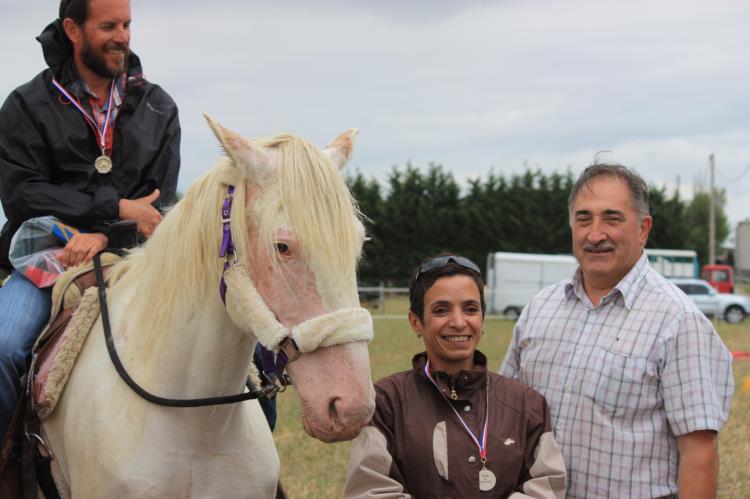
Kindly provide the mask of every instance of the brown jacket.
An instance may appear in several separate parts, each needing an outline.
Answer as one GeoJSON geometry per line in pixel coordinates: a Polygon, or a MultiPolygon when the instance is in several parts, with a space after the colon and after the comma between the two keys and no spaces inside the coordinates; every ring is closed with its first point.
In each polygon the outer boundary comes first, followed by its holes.
{"type": "Polygon", "coordinates": [[[442,371],[431,373],[446,397],[441,396],[423,372],[427,357],[424,352],[414,357],[412,370],[394,374],[376,382],[376,410],[370,425],[353,441],[345,490],[346,498],[473,498],[515,497],[563,498],[566,490],[566,473],[562,456],[552,434],[549,409],[542,395],[518,382],[486,370],[486,357],[477,350],[474,358],[475,370],[463,371],[452,377],[442,371]],[[487,468],[494,473],[498,483],[490,490],[482,493],[479,488],[479,473],[482,467],[477,446],[469,436],[448,404],[452,404],[478,438],[485,416],[485,396],[487,392],[490,404],[487,443],[487,468]],[[451,389],[455,390],[458,399],[451,401],[451,389]]]}

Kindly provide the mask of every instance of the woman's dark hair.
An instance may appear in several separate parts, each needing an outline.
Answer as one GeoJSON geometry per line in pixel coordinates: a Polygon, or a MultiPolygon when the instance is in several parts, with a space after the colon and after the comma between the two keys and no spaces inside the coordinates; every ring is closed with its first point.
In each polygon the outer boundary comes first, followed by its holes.
{"type": "Polygon", "coordinates": [[[424,316],[424,298],[426,293],[439,278],[456,275],[465,275],[470,277],[475,283],[479,292],[482,316],[486,313],[486,304],[484,296],[484,282],[479,271],[479,267],[467,258],[450,254],[442,254],[437,256],[426,258],[414,269],[409,285],[410,310],[423,322],[424,316]]]}
{"type": "Polygon", "coordinates": [[[80,26],[84,24],[88,16],[88,6],[89,0],[61,0],[59,10],[59,18],[61,22],[66,18],[70,18],[80,26]]]}

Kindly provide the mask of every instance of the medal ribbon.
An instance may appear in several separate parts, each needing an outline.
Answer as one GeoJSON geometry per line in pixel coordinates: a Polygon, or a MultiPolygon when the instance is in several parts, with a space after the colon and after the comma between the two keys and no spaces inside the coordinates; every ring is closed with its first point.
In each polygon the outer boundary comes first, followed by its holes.
{"type": "Polygon", "coordinates": [[[87,121],[91,126],[97,135],[97,138],[101,148],[102,154],[106,156],[106,137],[107,129],[109,126],[113,105],[113,96],[115,89],[115,79],[113,78],[111,86],[107,108],[107,114],[103,126],[100,131],[96,121],[66,89],[53,77],[52,83],[82,114],[87,121]]]}
{"type": "Polygon", "coordinates": [[[463,419],[453,405],[447,398],[440,389],[437,383],[430,374],[429,369],[429,359],[424,368],[425,374],[448,404],[472,440],[478,448],[480,453],[480,458],[483,463],[486,462],[487,448],[486,450],[489,409],[488,391],[489,389],[489,376],[487,380],[487,387],[486,412],[485,419],[480,437],[478,439],[477,437],[463,419]]]}

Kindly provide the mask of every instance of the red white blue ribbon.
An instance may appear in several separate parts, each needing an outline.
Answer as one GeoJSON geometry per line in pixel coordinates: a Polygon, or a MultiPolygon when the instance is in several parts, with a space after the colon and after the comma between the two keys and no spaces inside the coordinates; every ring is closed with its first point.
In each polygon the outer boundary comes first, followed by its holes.
{"type": "Polygon", "coordinates": [[[113,105],[113,96],[115,89],[115,79],[113,78],[110,90],[106,117],[103,125],[100,130],[96,121],[66,89],[53,77],[52,83],[82,114],[92,127],[97,135],[98,140],[103,154],[106,154],[106,133],[109,126],[113,105]]]}
{"type": "Polygon", "coordinates": [[[429,359],[425,365],[424,370],[425,374],[451,408],[461,424],[477,447],[478,447],[480,454],[480,458],[483,462],[486,460],[487,450],[486,446],[487,442],[489,407],[488,393],[489,391],[489,377],[488,375],[486,390],[487,388],[486,411],[485,420],[483,425],[481,434],[478,438],[460,415],[453,405],[440,389],[437,383],[432,377],[429,371],[429,359]]]}

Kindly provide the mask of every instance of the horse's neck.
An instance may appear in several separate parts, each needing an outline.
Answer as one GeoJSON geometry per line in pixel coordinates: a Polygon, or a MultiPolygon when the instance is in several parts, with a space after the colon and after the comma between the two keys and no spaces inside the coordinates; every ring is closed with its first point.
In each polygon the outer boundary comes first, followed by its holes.
{"type": "MultiPolygon", "coordinates": [[[[242,391],[252,357],[255,338],[238,330],[230,320],[221,301],[217,299],[209,299],[198,308],[185,304],[177,303],[172,312],[172,318],[161,333],[162,337],[157,341],[145,336],[137,324],[132,324],[122,320],[127,314],[127,307],[124,315],[116,310],[112,321],[121,325],[114,332],[116,347],[122,351],[123,362],[133,378],[154,394],[175,398],[196,398],[237,393],[242,391]]],[[[138,299],[136,289],[125,290],[121,303],[128,303],[132,299],[138,299]]]]}

